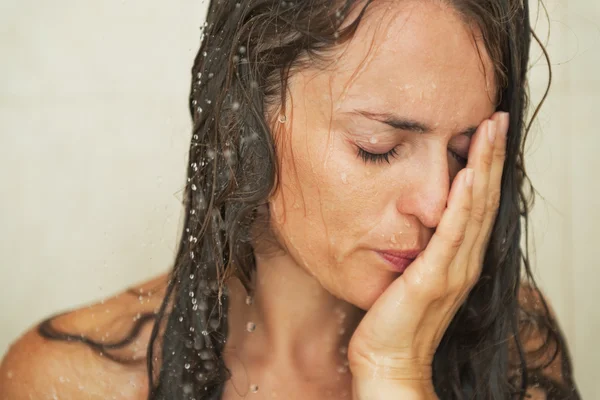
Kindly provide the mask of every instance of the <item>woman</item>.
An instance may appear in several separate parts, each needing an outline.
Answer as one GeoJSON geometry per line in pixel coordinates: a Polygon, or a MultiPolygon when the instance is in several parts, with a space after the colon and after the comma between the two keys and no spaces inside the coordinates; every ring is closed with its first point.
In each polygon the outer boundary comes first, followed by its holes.
{"type": "Polygon", "coordinates": [[[241,0],[211,2],[204,40],[194,63],[190,105],[194,126],[190,149],[184,230],[174,266],[168,275],[95,306],[48,319],[14,345],[3,363],[2,394],[7,398],[84,398],[189,399],[289,398],[308,399],[505,399],[532,396],[551,399],[579,398],[572,377],[568,351],[560,331],[530,273],[527,252],[520,249],[522,215],[526,223],[529,209],[522,147],[525,139],[526,71],[531,36],[527,3],[516,0],[389,1],[381,0],[354,2],[241,0]]]}

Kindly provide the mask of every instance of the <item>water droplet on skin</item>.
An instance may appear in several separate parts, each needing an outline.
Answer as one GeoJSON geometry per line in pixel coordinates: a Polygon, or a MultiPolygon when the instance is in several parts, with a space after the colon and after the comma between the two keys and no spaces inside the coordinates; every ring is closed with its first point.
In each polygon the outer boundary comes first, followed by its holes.
{"type": "Polygon", "coordinates": [[[337,367],[337,372],[341,374],[348,372],[348,368],[346,366],[342,365],[337,367]]]}
{"type": "Polygon", "coordinates": [[[13,377],[13,373],[10,369],[8,372],[7,370],[7,375],[6,375],[8,379],[12,379],[13,377]]]}
{"type": "Polygon", "coordinates": [[[371,136],[369,140],[369,143],[374,144],[378,143],[378,139],[374,136],[371,136]]]}
{"type": "Polygon", "coordinates": [[[245,302],[248,306],[249,305],[253,304],[253,300],[252,296],[246,296],[246,298],[245,302]]]}
{"type": "Polygon", "coordinates": [[[390,238],[390,242],[394,244],[397,244],[398,242],[395,234],[392,234],[390,238]]]}
{"type": "Polygon", "coordinates": [[[347,184],[348,183],[347,174],[345,173],[341,173],[341,179],[344,184],[347,184]]]}
{"type": "Polygon", "coordinates": [[[405,222],[405,226],[407,227],[411,227],[412,226],[410,222],[407,220],[405,222]]]}
{"type": "Polygon", "coordinates": [[[285,123],[287,119],[285,115],[279,115],[278,118],[278,122],[283,123],[285,123]]]}
{"type": "Polygon", "coordinates": [[[248,322],[246,325],[246,329],[248,332],[252,332],[254,331],[256,327],[255,323],[251,322],[248,322]]]}
{"type": "Polygon", "coordinates": [[[344,355],[347,354],[347,350],[348,350],[347,346],[341,346],[339,350],[340,354],[344,355]]]}
{"type": "Polygon", "coordinates": [[[256,384],[251,384],[250,389],[252,393],[257,393],[258,391],[258,385],[256,384]]]}

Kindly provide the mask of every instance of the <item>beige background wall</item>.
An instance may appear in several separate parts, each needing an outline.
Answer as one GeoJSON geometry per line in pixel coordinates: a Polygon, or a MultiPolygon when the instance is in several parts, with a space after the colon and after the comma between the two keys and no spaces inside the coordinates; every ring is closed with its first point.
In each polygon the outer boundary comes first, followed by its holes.
{"type": "MultiPolygon", "coordinates": [[[[187,112],[189,69],[198,46],[206,5],[198,0],[110,0],[91,2],[60,0],[51,3],[26,0],[4,0],[0,6],[0,245],[0,355],[22,331],[49,314],[100,299],[168,268],[176,243],[180,213],[180,191],[183,185],[190,125],[187,112]]],[[[536,272],[567,334],[575,364],[577,379],[585,399],[600,398],[600,381],[595,377],[600,360],[600,310],[596,305],[600,275],[598,257],[600,189],[600,135],[596,119],[600,105],[600,3],[596,0],[546,1],[551,16],[549,46],[554,74],[553,90],[530,137],[528,149],[529,172],[539,194],[533,219],[536,249],[536,272]]],[[[537,102],[548,77],[542,59],[532,67],[532,101],[537,102]]],[[[545,38],[549,27],[542,18],[537,24],[539,34],[545,38]]],[[[534,58],[541,53],[534,48],[534,58]]]]}

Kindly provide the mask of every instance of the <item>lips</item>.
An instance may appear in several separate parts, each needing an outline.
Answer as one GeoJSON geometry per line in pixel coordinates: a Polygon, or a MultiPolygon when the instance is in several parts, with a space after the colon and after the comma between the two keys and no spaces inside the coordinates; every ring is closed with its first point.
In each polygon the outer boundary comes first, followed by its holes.
{"type": "Polygon", "coordinates": [[[382,257],[394,271],[401,273],[405,271],[407,267],[411,264],[421,251],[419,250],[409,250],[399,251],[391,250],[389,251],[377,251],[378,255],[382,257]]]}

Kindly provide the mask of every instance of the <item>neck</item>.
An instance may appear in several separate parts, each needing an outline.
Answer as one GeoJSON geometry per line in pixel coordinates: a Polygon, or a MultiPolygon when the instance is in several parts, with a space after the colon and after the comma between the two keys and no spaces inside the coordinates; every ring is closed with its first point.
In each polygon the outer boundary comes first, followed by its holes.
{"type": "Polygon", "coordinates": [[[252,364],[290,368],[301,373],[316,373],[325,370],[347,373],[346,351],[351,336],[363,315],[363,311],[352,305],[333,296],[323,288],[317,280],[287,254],[256,254],[256,270],[253,278],[254,292],[248,305],[246,290],[236,278],[230,287],[229,336],[228,343],[240,357],[252,364]]]}

